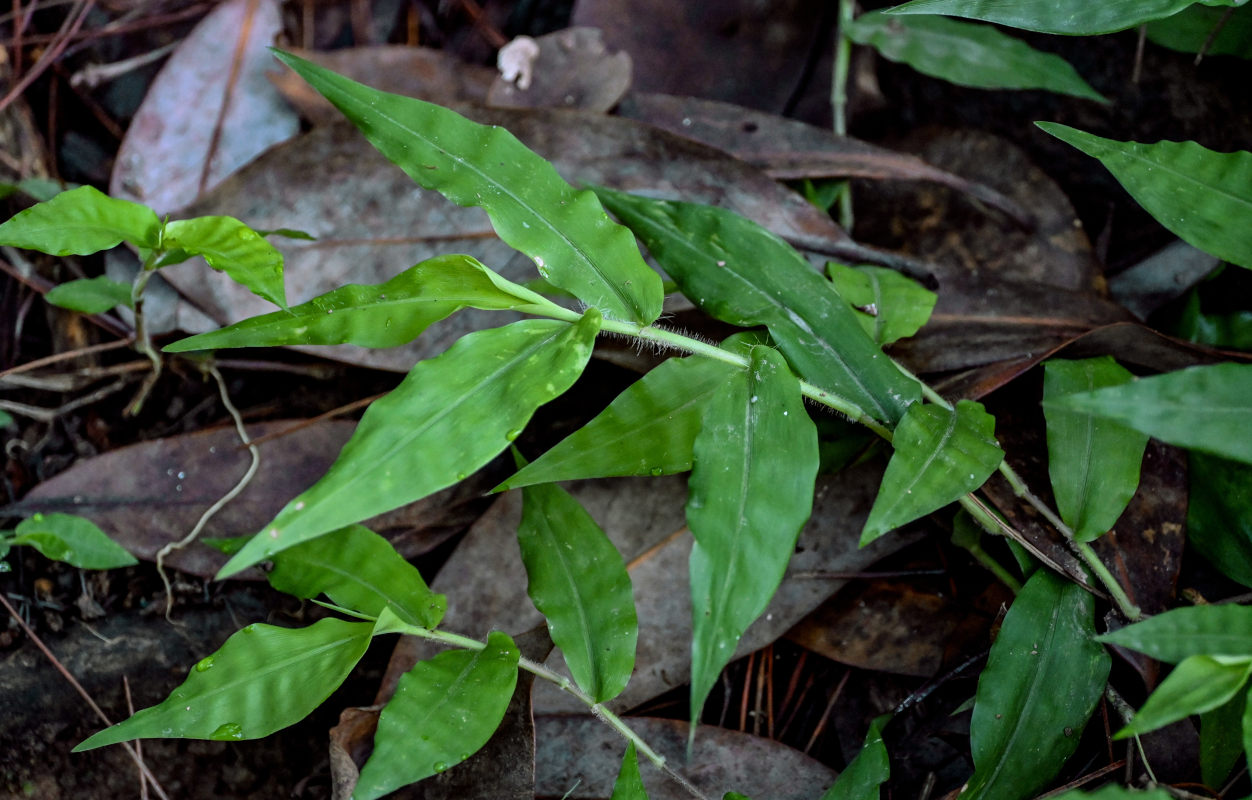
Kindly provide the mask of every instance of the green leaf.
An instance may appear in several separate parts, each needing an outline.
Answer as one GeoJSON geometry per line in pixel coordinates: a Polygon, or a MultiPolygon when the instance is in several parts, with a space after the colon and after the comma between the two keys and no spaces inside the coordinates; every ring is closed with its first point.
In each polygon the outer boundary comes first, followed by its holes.
{"type": "Polygon", "coordinates": [[[21,211],[0,226],[0,244],[39,251],[59,256],[74,255],[87,255],[112,248],[125,241],[147,248],[155,247],[159,240],[161,224],[155,213],[145,206],[127,201],[111,198],[89,185],[57,194],[51,199],[21,211]]]}
{"type": "Polygon", "coordinates": [[[1084,728],[1104,690],[1111,662],[1107,651],[1093,640],[1093,597],[1082,588],[1043,569],[1036,572],[1018,594],[1004,620],[979,681],[971,724],[971,745],[975,770],[960,799],[1015,800],[1031,797],[1049,783],[1076,748],[1084,728]]]}
{"type": "Polygon", "coordinates": [[[287,307],[283,282],[283,258],[280,252],[254,230],[235,218],[226,216],[206,216],[192,219],[173,221],[166,224],[162,244],[165,249],[203,257],[210,267],[224,272],[234,280],[258,295],[285,309],[287,307]]]}
{"type": "Polygon", "coordinates": [[[59,181],[45,178],[27,178],[14,183],[0,182],[0,200],[16,193],[20,192],[37,201],[43,202],[51,199],[62,192],[74,188],[78,188],[78,184],[71,183],[67,185],[59,181]]]}
{"type": "Polygon", "coordinates": [[[0,410],[0,430],[14,424],[16,420],[7,412],[0,410]]]}
{"type": "Polygon", "coordinates": [[[1200,715],[1200,764],[1203,783],[1209,786],[1220,786],[1225,783],[1243,750],[1242,722],[1245,712],[1246,692],[1237,692],[1235,696],[1225,704],[1200,715]]]}
{"type": "Polygon", "coordinates": [[[639,772],[636,750],[634,744],[630,743],[624,755],[622,765],[615,781],[613,791],[610,800],[649,800],[639,772]]]}
{"type": "Polygon", "coordinates": [[[882,738],[882,729],[891,717],[890,713],[878,717],[872,721],[861,750],[833,784],[822,796],[821,800],[879,800],[880,786],[890,778],[890,766],[888,753],[882,738]]]}
{"type": "Polygon", "coordinates": [[[541,297],[502,278],[468,255],[443,255],[421,262],[383,283],[371,285],[347,284],[293,308],[246,319],[223,329],[189,337],[164,348],[166,352],[185,352],[190,350],[288,345],[332,345],[351,343],[365,347],[379,348],[401,346],[418,337],[428,326],[464,308],[538,310],[553,305],[541,297]]]}
{"type": "Polygon", "coordinates": [[[511,638],[501,632],[490,633],[485,648],[478,651],[452,650],[418,663],[400,678],[394,696],[381,713],[374,741],[374,751],[362,769],[353,796],[357,800],[373,800],[398,788],[444,771],[466,759],[486,743],[502,720],[516,684],[519,653],[511,638]]]}
{"type": "Polygon", "coordinates": [[[128,719],[94,735],[74,748],[75,752],[138,738],[196,738],[228,741],[261,738],[298,721],[314,710],[339,686],[364,653],[373,633],[374,624],[327,618],[305,628],[292,629],[252,623],[231,636],[218,651],[197,663],[181,686],[159,705],[141,710],[128,719]]]}
{"type": "Polygon", "coordinates": [[[1177,608],[1098,637],[1099,641],[1117,645],[1142,652],[1160,661],[1176,663],[1194,655],[1252,656],[1252,607],[1231,604],[1177,608]]]}
{"type": "Polygon", "coordinates": [[[855,19],[846,29],[847,38],[859,44],[872,46],[887,59],[905,64],[924,74],[964,86],[992,89],[1042,89],[1107,103],[1107,99],[1091,87],[1066,60],[1054,54],[1040,51],[989,26],[956,21],[938,16],[901,16],[872,10],[855,19]]]}
{"type": "Polygon", "coordinates": [[[594,520],[573,496],[555,485],[539,485],[523,489],[524,505],[517,538],[528,577],[528,595],[545,618],[553,642],[560,648],[576,684],[599,704],[619,695],[629,681],[634,665],[638,628],[631,581],[621,555],[594,520]]]}
{"type": "Polygon", "coordinates": [[[1153,20],[1167,17],[1191,5],[1195,0],[1103,0],[1094,4],[1087,0],[961,0],[913,0],[890,10],[894,14],[939,14],[976,19],[1022,29],[1055,34],[1084,36],[1116,32],[1153,20]]]}
{"type": "Polygon", "coordinates": [[[1151,144],[1110,140],[1055,123],[1037,122],[1039,128],[1102,162],[1137,202],[1165,227],[1193,246],[1229,262],[1252,269],[1252,240],[1245,233],[1252,228],[1252,151],[1225,153],[1210,150],[1194,142],[1163,141],[1151,144]]]}
{"type": "Polygon", "coordinates": [[[1219,570],[1239,583],[1252,588],[1252,465],[1243,464],[1196,452],[1190,452],[1188,473],[1189,491],[1187,518],[1187,542],[1219,570]]]}
{"type": "Polygon", "coordinates": [[[388,606],[404,623],[432,629],[438,625],[446,609],[446,598],[430,591],[418,570],[398,554],[385,538],[360,525],[352,525],[285,550],[274,557],[274,567],[266,576],[272,586],[282,592],[309,599],[324,593],[336,604],[375,618],[388,606]]]}
{"type": "Polygon", "coordinates": [[[1181,661],[1150,696],[1128,725],[1116,733],[1113,738],[1118,739],[1155,730],[1183,718],[1217,708],[1231,700],[1245,685],[1252,672],[1252,657],[1231,658],[1222,656],[1194,655],[1181,661]]]}
{"type": "MultiPolygon", "coordinates": [[[[1063,519],[1073,530],[1078,541],[1090,542],[1111,529],[1125,509],[1138,487],[1141,464],[1148,437],[1130,428],[1089,414],[1045,405],[1049,474],[1058,509],[1063,519]]],[[[1069,394],[1128,383],[1135,377],[1108,356],[1083,360],[1050,360],[1045,362],[1044,403],[1069,394]]]]}
{"type": "Polygon", "coordinates": [[[920,398],[920,387],[891,362],[863,329],[854,312],[827,281],[822,278],[794,248],[755,223],[726,210],[703,205],[656,200],[598,188],[599,197],[615,215],[634,230],[668,274],[676,280],[684,294],[707,313],[722,321],[741,326],[765,325],[783,353],[804,379],[840,394],[875,419],[892,425],[898,421],[908,406],[920,398]]]}
{"type": "Polygon", "coordinates": [[[1252,310],[1238,310],[1227,313],[1216,313],[1203,310],[1198,289],[1193,287],[1189,292],[1177,323],[1176,335],[1187,340],[1216,348],[1252,350],[1252,310]]]}
{"type": "Polygon", "coordinates": [[[893,270],[869,266],[849,267],[832,262],[827,262],[827,273],[839,294],[857,311],[857,318],[863,328],[878,345],[885,345],[912,336],[928,321],[938,296],[911,279],[893,270]]]}
{"type": "Polygon", "coordinates": [[[1182,52],[1199,53],[1203,49],[1206,55],[1231,55],[1247,59],[1252,58],[1252,6],[1245,6],[1236,10],[1227,18],[1229,8],[1211,7],[1203,5],[1193,5],[1170,17],[1149,23],[1146,30],[1148,39],[1157,44],[1182,52]]]}
{"type": "Polygon", "coordinates": [[[894,450],[875,501],[862,531],[860,543],[865,546],[889,531],[943,507],[981,486],[998,466],[1004,456],[994,437],[995,420],[977,402],[961,400],[952,412],[938,406],[917,404],[911,406],[896,430],[892,443],[894,450]]]}
{"type": "Polygon", "coordinates": [[[59,513],[38,513],[18,524],[11,544],[32,546],[49,559],[64,562],[76,567],[87,569],[111,569],[138,564],[137,560],[90,520],[74,515],[59,513]]]}
{"type": "Polygon", "coordinates": [[[276,57],[298,73],[351,120],[379,151],[424,188],[436,190],[458,205],[483,207],[501,239],[534,260],[542,276],[610,318],[649,324],[660,315],[663,299],[661,279],[642,259],[630,232],[610,221],[592,192],[573,190],[550,165],[503,128],[479,125],[449,110],[416,99],[377,91],[286,53],[276,52],[276,57]]]}
{"type": "Polygon", "coordinates": [[[691,469],[693,443],[700,428],[705,406],[726,382],[734,367],[705,357],[669,358],[650,371],[626,389],[600,414],[497,487],[497,491],[541,483],[594,477],[660,475],[680,473],[691,469]]]}
{"type": "Polygon", "coordinates": [[[288,503],[273,521],[223,567],[218,577],[226,577],[299,543],[416,500],[465,478],[488,462],[518,436],[536,408],[563,393],[581,373],[589,357],[601,322],[599,314],[592,309],[576,324],[546,320],[526,320],[466,335],[438,357],[418,363],[394,391],[372,404],[331,468],[315,485],[288,503]]]}
{"type": "Polygon", "coordinates": [[[1173,445],[1198,450],[1252,464],[1252,436],[1248,436],[1248,424],[1252,417],[1252,365],[1225,363],[1190,368],[1136,381],[1129,384],[1069,395],[1045,404],[1045,412],[1049,405],[1092,414],[1115,421],[1173,445]]]}
{"type": "Polygon", "coordinates": [[[1160,788],[1156,788],[1144,791],[1135,790],[1115,784],[1108,784],[1092,792],[1086,792],[1076,789],[1068,791],[1056,796],[1053,800],[1172,800],[1172,795],[1160,788]]]}
{"type": "Polygon", "coordinates": [[[749,370],[733,374],[708,405],[702,427],[694,442],[694,461],[685,516],[695,539],[689,562],[693,615],[691,720],[698,721],[704,701],[724,666],[730,661],[743,631],[761,614],[779,586],[800,531],[811,511],[818,458],[816,429],[804,408],[798,382],[778,352],[764,345],[751,348],[749,370]]]}
{"type": "Polygon", "coordinates": [[[88,314],[103,313],[118,305],[133,307],[130,285],[99,276],[94,278],[73,280],[56,286],[49,290],[45,296],[46,301],[56,306],[88,314]]]}

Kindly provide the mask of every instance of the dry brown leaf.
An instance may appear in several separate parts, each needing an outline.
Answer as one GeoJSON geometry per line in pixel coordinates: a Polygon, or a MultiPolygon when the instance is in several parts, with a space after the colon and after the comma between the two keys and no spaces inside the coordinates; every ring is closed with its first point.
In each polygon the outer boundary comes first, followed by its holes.
{"type": "Polygon", "coordinates": [[[520,80],[515,82],[498,75],[488,91],[487,104],[499,107],[522,108],[544,107],[606,112],[615,107],[629,88],[631,81],[631,58],[624,52],[609,53],[599,30],[584,27],[563,29],[532,40],[539,46],[538,56],[530,65],[528,85],[523,87],[520,80]]]}

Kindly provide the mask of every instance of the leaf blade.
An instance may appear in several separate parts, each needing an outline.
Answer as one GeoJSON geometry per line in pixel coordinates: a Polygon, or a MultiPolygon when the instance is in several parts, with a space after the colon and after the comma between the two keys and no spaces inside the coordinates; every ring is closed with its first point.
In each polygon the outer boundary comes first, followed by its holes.
{"type": "Polygon", "coordinates": [[[642,261],[630,232],[608,220],[594,194],[572,189],[544,159],[540,158],[504,129],[478,125],[451,111],[429,103],[371,89],[297,57],[276,51],[276,57],[303,77],[359,127],[376,148],[425,188],[434,189],[458,205],[483,207],[501,239],[532,258],[543,277],[601,311],[607,317],[648,324],[660,315],[663,296],[660,277],[642,261]]]}
{"type": "Polygon", "coordinates": [[[372,404],[331,468],[315,485],[288,503],[269,525],[224,565],[218,577],[228,576],[289,547],[420,498],[463,479],[503,450],[519,433],[537,408],[567,390],[586,366],[601,319],[593,308],[576,323],[531,319],[468,334],[441,355],[418,364],[392,393],[372,404]]]}
{"type": "Polygon", "coordinates": [[[623,757],[622,765],[614,784],[613,792],[609,800],[648,800],[648,796],[640,775],[636,750],[633,741],[628,747],[623,757]]]}
{"type": "Polygon", "coordinates": [[[1000,0],[912,0],[890,10],[894,14],[941,14],[976,19],[1022,29],[1055,34],[1083,36],[1116,32],[1156,19],[1167,17],[1192,4],[1195,0],[1108,0],[1094,5],[1080,0],[1017,0],[1007,3],[1000,0]]]}
{"type": "Polygon", "coordinates": [[[1100,641],[1139,651],[1161,661],[1176,663],[1195,655],[1252,656],[1252,607],[1230,604],[1176,608],[1098,637],[1100,641]]]}
{"type": "Polygon", "coordinates": [[[54,305],[87,314],[103,313],[118,305],[132,307],[131,287],[127,284],[112,280],[104,276],[99,276],[94,278],[73,280],[58,285],[50,289],[45,295],[45,300],[54,305]]]}
{"type": "Polygon", "coordinates": [[[823,794],[821,800],[878,800],[881,794],[880,786],[890,778],[890,766],[888,753],[882,738],[882,730],[892,716],[888,714],[874,718],[865,737],[862,748],[839,776],[835,783],[823,794]]]}
{"type": "Polygon", "coordinates": [[[1100,161],[1145,210],[1164,226],[1190,244],[1222,259],[1252,270],[1252,244],[1244,232],[1252,228],[1252,151],[1225,153],[1210,150],[1194,142],[1163,141],[1151,144],[1110,140],[1056,123],[1037,122],[1041,129],[1100,161]]]}
{"type": "Polygon", "coordinates": [[[19,523],[9,544],[32,546],[48,558],[86,569],[111,569],[138,564],[137,559],[115,542],[102,530],[88,519],[75,515],[60,513],[39,513],[19,523]]]}
{"type": "Polygon", "coordinates": [[[828,261],[827,272],[838,293],[858,311],[857,320],[878,345],[886,345],[914,335],[928,320],[937,300],[937,295],[911,279],[893,270],[869,266],[849,267],[828,261]]]}
{"type": "Polygon", "coordinates": [[[209,267],[223,272],[259,296],[287,309],[283,279],[283,258],[280,252],[254,230],[235,218],[226,216],[205,216],[186,220],[178,220],[167,223],[163,234],[162,245],[165,249],[203,257],[209,267]]]}
{"type": "Polygon", "coordinates": [[[555,485],[538,485],[523,489],[523,513],[517,536],[528,579],[527,591],[538,610],[545,616],[551,639],[561,649],[574,680],[597,703],[606,702],[624,690],[634,667],[638,626],[631,581],[621,555],[594,520],[572,495],[555,485]]]}
{"type": "Polygon", "coordinates": [[[1207,655],[1193,655],[1181,661],[1148,698],[1132,719],[1130,723],[1115,734],[1113,739],[1120,739],[1154,730],[1191,715],[1213,710],[1230,701],[1246,684],[1252,673],[1252,657],[1231,660],[1207,655]]]}
{"type": "Polygon", "coordinates": [[[84,186],[55,195],[50,199],[22,211],[0,225],[0,243],[59,256],[88,255],[114,247],[125,240],[140,247],[152,248],[158,244],[161,224],[155,213],[146,206],[110,197],[91,186],[84,186]]]}

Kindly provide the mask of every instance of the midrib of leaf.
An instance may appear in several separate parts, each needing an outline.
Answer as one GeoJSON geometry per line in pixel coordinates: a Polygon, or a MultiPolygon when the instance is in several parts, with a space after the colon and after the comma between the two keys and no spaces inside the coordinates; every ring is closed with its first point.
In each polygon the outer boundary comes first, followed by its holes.
{"type": "Polygon", "coordinates": [[[883,328],[884,298],[880,279],[877,273],[871,272],[865,273],[870,281],[875,310],[874,319],[874,340],[876,344],[882,341],[883,335],[883,328]]]}
{"type": "MultiPolygon", "coordinates": [[[[444,156],[467,168],[486,183],[497,188],[500,192],[513,200],[576,253],[578,257],[611,291],[624,308],[638,310],[638,306],[611,280],[607,277],[597,264],[578,243],[574,241],[536,209],[514,192],[509,185],[497,182],[487,173],[477,167],[474,163],[448,151],[416,130],[410,128],[391,116],[369,104],[356,98],[350,93],[344,92],[343,97],[361,107],[367,108],[371,114],[386,120],[396,128],[437,150],[444,156]]],[[[498,136],[494,131],[488,129],[484,138],[498,136]]]]}
{"type": "MultiPolygon", "coordinates": [[[[394,444],[375,460],[375,464],[389,461],[399,452],[406,449],[413,440],[425,434],[433,426],[455,410],[459,408],[468,396],[481,392],[486,387],[498,380],[501,374],[511,369],[518,363],[524,361],[562,335],[565,330],[556,330],[549,336],[520,352],[513,358],[505,361],[482,380],[474,385],[470,391],[462,395],[456,403],[446,406],[419,425],[411,429],[404,435],[397,437],[394,444]]],[[[341,482],[336,492],[332,496],[337,495],[366,479],[368,470],[356,470],[349,478],[341,482]]]]}
{"type": "MultiPolygon", "coordinates": [[[[997,750],[997,762],[991,774],[982,783],[983,787],[991,785],[1008,763],[1003,756],[1011,751],[1023,728],[1020,724],[1015,724],[1003,747],[997,750]]],[[[1053,604],[1049,626],[1044,638],[1043,651],[1049,667],[1055,656],[1052,643],[1057,633],[1058,626],[1057,622],[1061,607],[1061,592],[1056,592],[1057,601],[1053,604]]],[[[1017,708],[1024,710],[1033,707],[1036,703],[1035,699],[1042,691],[1042,679],[1045,664],[1041,662],[1033,672],[1025,699],[1017,708]]]]}
{"type": "Polygon", "coordinates": [[[362,633],[343,637],[335,641],[326,643],[315,648],[272,661],[267,662],[259,671],[250,671],[234,680],[225,684],[218,688],[195,695],[184,695],[185,700],[189,702],[211,698],[241,685],[252,684],[269,675],[286,670],[288,666],[312,659],[325,652],[343,647],[346,644],[363,638],[362,633]]]}
{"type": "Polygon", "coordinates": [[[939,443],[926,457],[922,463],[921,468],[917,470],[908,482],[903,488],[905,490],[901,496],[911,494],[912,488],[916,486],[921,478],[940,455],[947,443],[953,436],[959,420],[958,412],[953,408],[947,428],[941,436],[939,443]]]}
{"type": "MultiPolygon", "coordinates": [[[[804,320],[795,315],[793,311],[762,290],[755,286],[733,268],[723,271],[751,291],[753,295],[763,297],[772,309],[785,315],[788,320],[799,327],[807,334],[833,359],[842,367],[844,372],[861,391],[875,406],[882,419],[889,419],[891,415],[882,406],[877,396],[866,387],[855,370],[851,369],[841,353],[822,338],[816,335],[804,320]]],[[[666,238],[678,242],[680,246],[695,256],[704,260],[710,260],[708,255],[688,241],[669,233],[644,215],[638,215],[645,225],[649,225],[666,238]]],[[[813,376],[801,376],[809,379],[813,376]]]]}
{"type": "MultiPolygon", "coordinates": [[[[741,429],[747,432],[744,442],[740,483],[735,510],[737,523],[732,536],[732,546],[730,550],[729,572],[726,584],[731,585],[739,570],[739,556],[745,537],[742,533],[746,522],[745,510],[752,459],[754,449],[751,423],[753,414],[751,400],[744,407],[744,416],[741,429]]],[[[729,591],[722,591],[716,606],[717,629],[722,629],[725,623],[726,608],[730,595],[729,591]]],[[[752,397],[753,387],[749,376],[747,398],[752,397]]]]}
{"type": "MultiPolygon", "coordinates": [[[[1085,415],[1085,430],[1082,467],[1078,512],[1081,516],[1079,521],[1086,523],[1088,516],[1085,512],[1090,494],[1090,479],[1092,462],[1094,430],[1095,425],[1094,416],[1088,411],[1085,415]]],[[[1089,363],[1084,368],[1084,374],[1088,382],[1087,392],[1095,389],[1093,369],[1089,363]]]]}
{"type": "MultiPolygon", "coordinates": [[[[1133,147],[1118,149],[1101,142],[1100,147],[1113,155],[1124,156],[1152,168],[1159,169],[1188,183],[1212,193],[1220,194],[1228,199],[1245,206],[1252,214],[1252,202],[1214,184],[1206,183],[1186,173],[1180,171],[1169,164],[1153,160],[1139,153],[1137,148],[1133,147]]],[[[1181,147],[1172,149],[1189,157],[1192,153],[1203,153],[1192,148],[1181,147]]],[[[1142,146],[1153,147],[1148,144],[1142,146]]]]}
{"type": "Polygon", "coordinates": [[[451,699],[459,688],[466,682],[481,658],[484,658],[484,650],[474,651],[471,658],[459,672],[451,684],[438,700],[426,709],[424,714],[415,715],[411,718],[412,724],[408,727],[419,728],[439,711],[449,705],[451,699]]]}
{"type": "MultiPolygon", "coordinates": [[[[583,596],[571,570],[560,543],[555,541],[555,537],[545,534],[543,535],[555,545],[550,548],[556,555],[562,574],[570,588],[575,599],[574,608],[579,621],[579,633],[588,663],[594,675],[595,681],[595,690],[587,692],[598,700],[604,682],[596,661],[594,648],[590,635],[590,629],[583,596]]],[[[544,530],[550,531],[545,519],[544,530]]]]}

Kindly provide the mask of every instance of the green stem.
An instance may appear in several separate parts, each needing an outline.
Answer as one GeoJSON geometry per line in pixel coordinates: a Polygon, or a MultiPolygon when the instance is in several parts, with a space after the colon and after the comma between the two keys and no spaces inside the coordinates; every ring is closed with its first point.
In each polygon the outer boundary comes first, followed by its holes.
{"type": "Polygon", "coordinates": [[[131,289],[131,297],[135,320],[135,349],[148,358],[152,365],[152,370],[144,380],[135,398],[127,408],[127,415],[134,416],[139,413],[147,397],[161,374],[163,363],[159,354],[152,345],[146,322],[146,316],[144,312],[144,294],[147,284],[154,273],[157,261],[162,254],[159,250],[154,250],[147,256],[133,282],[131,289]]]}
{"type": "MultiPolygon", "coordinates": [[[[850,73],[851,40],[846,35],[847,26],[853,22],[855,7],[855,0],[839,0],[838,9],[838,29],[836,35],[836,49],[832,74],[831,98],[833,121],[833,130],[836,136],[847,136],[846,112],[848,99],[847,89],[850,73]]],[[[854,222],[851,193],[851,183],[847,183],[838,198],[840,223],[850,234],[854,222]]]]}
{"type": "MultiPolygon", "coordinates": [[[[568,678],[530,659],[519,657],[519,667],[555,685],[560,689],[570,694],[589,707],[591,713],[636,746],[636,750],[695,797],[707,800],[704,795],[684,777],[667,764],[665,757],[658,753],[617,715],[589,696],[568,678]]],[[[487,646],[484,642],[460,634],[408,625],[397,625],[397,631],[462,649],[481,651],[487,646]]]]}
{"type": "Polygon", "coordinates": [[[1021,591],[1022,584],[1014,577],[995,559],[980,546],[974,545],[963,547],[975,560],[1012,591],[1015,596],[1021,591]]]}

